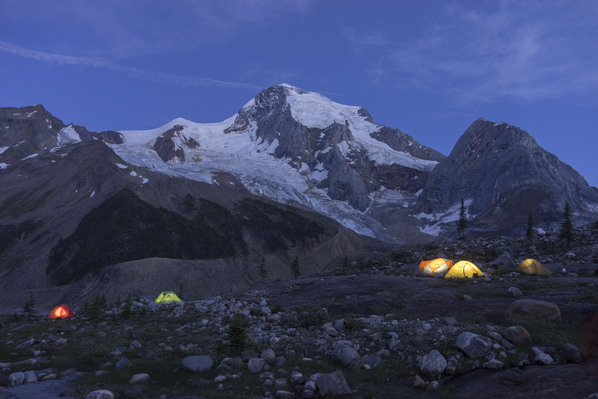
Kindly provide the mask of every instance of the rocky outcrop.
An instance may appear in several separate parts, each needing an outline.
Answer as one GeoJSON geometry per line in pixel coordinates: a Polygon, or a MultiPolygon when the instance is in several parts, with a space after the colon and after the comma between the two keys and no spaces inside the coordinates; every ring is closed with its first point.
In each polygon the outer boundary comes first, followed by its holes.
{"type": "Polygon", "coordinates": [[[181,162],[185,162],[185,153],[183,146],[190,148],[195,148],[200,145],[195,139],[186,137],[182,134],[183,126],[179,125],[175,125],[174,127],[164,132],[161,136],[157,138],[154,144],[154,149],[160,158],[165,162],[169,162],[176,158],[181,162]]]}
{"type": "Polygon", "coordinates": [[[410,154],[417,158],[437,161],[441,161],[446,158],[446,156],[431,148],[420,144],[411,136],[397,129],[390,128],[382,125],[380,129],[370,135],[374,138],[389,145],[392,149],[410,154]]]}
{"type": "Polygon", "coordinates": [[[519,128],[503,123],[499,124],[482,119],[477,119],[460,138],[448,158],[440,162],[432,172],[418,200],[418,208],[427,213],[436,213],[444,211],[460,203],[461,199],[471,200],[468,210],[470,215],[492,220],[495,226],[512,227],[513,223],[524,224],[527,216],[532,213],[536,221],[559,220],[567,201],[577,211],[588,211],[588,204],[598,204],[598,193],[587,184],[583,177],[572,168],[538,145],[532,136],[519,128]]]}

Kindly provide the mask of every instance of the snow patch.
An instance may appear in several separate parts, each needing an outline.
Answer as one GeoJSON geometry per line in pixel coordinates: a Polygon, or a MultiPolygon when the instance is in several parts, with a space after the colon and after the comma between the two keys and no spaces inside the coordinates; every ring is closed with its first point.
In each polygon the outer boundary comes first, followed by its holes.
{"type": "Polygon", "coordinates": [[[142,185],[148,182],[150,180],[146,178],[143,178],[142,181],[142,185]]]}
{"type": "Polygon", "coordinates": [[[18,143],[14,146],[15,148],[26,142],[24,139],[23,141],[22,141],[18,143]]]}
{"type": "Polygon", "coordinates": [[[0,147],[0,154],[4,153],[8,148],[11,148],[8,146],[3,146],[5,147],[0,147]]]}
{"type": "Polygon", "coordinates": [[[345,124],[345,121],[356,123],[362,122],[365,118],[359,115],[358,111],[362,107],[354,106],[349,106],[336,103],[320,94],[311,92],[303,92],[299,93],[294,87],[283,84],[282,86],[287,88],[287,102],[290,106],[291,112],[294,119],[308,128],[317,128],[324,129],[334,123],[345,124]]]}
{"type": "Polygon", "coordinates": [[[21,159],[21,161],[22,161],[33,158],[38,156],[40,154],[34,153],[36,154],[32,154],[26,157],[21,159]]]}
{"type": "Polygon", "coordinates": [[[128,167],[129,166],[120,163],[116,163],[116,166],[120,168],[121,169],[127,169],[128,167]]]}
{"type": "Polygon", "coordinates": [[[130,176],[136,177],[137,175],[137,173],[135,171],[131,171],[130,174],[130,176]]]}
{"type": "Polygon", "coordinates": [[[95,194],[95,189],[94,191],[92,191],[91,195],[90,193],[90,198],[92,198],[95,194]]]}
{"type": "Polygon", "coordinates": [[[27,114],[28,119],[30,117],[38,111],[36,110],[33,111],[28,113],[27,114]]]}
{"type": "Polygon", "coordinates": [[[58,132],[58,145],[61,146],[81,142],[80,136],[73,126],[72,124],[66,127],[65,127],[58,132]]]}
{"type": "MultiPolygon", "coordinates": [[[[423,212],[415,216],[418,219],[430,220],[431,222],[424,226],[419,228],[421,232],[432,235],[438,235],[442,229],[442,225],[459,220],[461,204],[460,201],[446,211],[439,214],[427,214],[423,212]]],[[[470,217],[468,210],[473,200],[474,199],[466,199],[464,202],[466,218],[470,217]]]]}
{"type": "Polygon", "coordinates": [[[11,165],[1,162],[0,163],[0,169],[5,169],[9,166],[11,165]]]}

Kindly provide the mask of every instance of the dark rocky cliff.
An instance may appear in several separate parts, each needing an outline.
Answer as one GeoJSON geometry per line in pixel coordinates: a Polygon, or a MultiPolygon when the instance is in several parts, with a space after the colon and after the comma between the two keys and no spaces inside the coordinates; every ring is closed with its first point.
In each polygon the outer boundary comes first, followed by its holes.
{"type": "Polygon", "coordinates": [[[472,200],[468,210],[471,215],[485,216],[501,214],[503,219],[526,216],[531,213],[539,220],[549,221],[559,219],[567,201],[575,211],[584,213],[589,210],[591,204],[598,204],[598,196],[596,192],[578,172],[541,147],[530,134],[516,127],[503,123],[499,124],[482,119],[477,119],[460,138],[448,158],[440,162],[432,172],[418,201],[419,210],[429,213],[441,212],[459,203],[462,198],[472,200]]]}

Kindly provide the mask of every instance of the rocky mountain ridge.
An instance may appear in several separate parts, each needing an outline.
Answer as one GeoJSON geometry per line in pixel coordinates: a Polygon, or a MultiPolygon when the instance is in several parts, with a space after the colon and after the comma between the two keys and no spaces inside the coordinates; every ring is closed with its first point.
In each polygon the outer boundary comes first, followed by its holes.
{"type": "MultiPolygon", "coordinates": [[[[480,118],[472,124],[460,138],[448,158],[442,160],[432,172],[418,200],[418,208],[428,214],[439,214],[448,210],[463,199],[468,205],[468,211],[474,223],[478,221],[481,226],[492,226],[497,230],[507,231],[517,227],[523,227],[530,213],[536,221],[547,223],[560,220],[567,202],[579,215],[596,215],[598,201],[598,190],[590,186],[578,172],[541,147],[530,134],[506,123],[496,123],[480,118]]],[[[591,216],[586,221],[593,220],[591,216]]]]}
{"type": "Polygon", "coordinates": [[[181,268],[203,281],[206,275],[218,276],[219,283],[192,286],[192,290],[246,288],[259,281],[258,267],[263,258],[271,277],[290,278],[289,264],[297,257],[307,275],[323,271],[336,257],[346,253],[390,248],[387,243],[423,242],[454,233],[458,202],[465,197],[473,234],[508,232],[524,226],[529,212],[540,227],[561,217],[563,203],[569,202],[578,221],[596,216],[597,193],[573,169],[542,149],[529,134],[509,125],[478,120],[465,132],[448,158],[421,144],[401,131],[376,124],[365,108],[337,104],[325,97],[287,85],[276,85],[262,91],[230,118],[219,123],[201,124],[178,118],[154,130],[91,132],[81,126],[63,123],[40,106],[0,109],[0,233],[3,237],[1,285],[15,289],[49,289],[47,297],[81,294],[96,286],[118,280],[123,287],[142,276],[145,265],[155,265],[155,275],[144,284],[167,283],[175,286],[179,274],[160,274],[158,270],[181,268]],[[79,281],[72,293],[48,287],[73,281],[79,281]],[[137,218],[110,219],[112,212],[127,215],[126,209],[137,218]],[[199,245],[189,244],[189,237],[207,237],[199,245]],[[172,231],[170,237],[161,236],[162,231],[172,231]],[[296,229],[316,224],[317,229],[296,229]],[[224,245],[220,249],[209,237],[224,245]],[[228,273],[238,277],[227,281],[228,273]],[[179,220],[175,228],[168,224],[179,220]]]}

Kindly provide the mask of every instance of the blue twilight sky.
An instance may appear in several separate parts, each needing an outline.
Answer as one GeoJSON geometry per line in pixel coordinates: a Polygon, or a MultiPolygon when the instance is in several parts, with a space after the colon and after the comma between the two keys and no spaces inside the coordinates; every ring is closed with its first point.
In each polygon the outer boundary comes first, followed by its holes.
{"type": "Polygon", "coordinates": [[[415,0],[411,1],[291,0],[0,0],[0,107],[41,104],[66,123],[77,123],[95,131],[155,128],[179,116],[197,122],[217,122],[229,117],[263,88],[282,82],[323,94],[337,102],[365,107],[378,123],[401,129],[420,142],[448,155],[462,133],[477,117],[513,124],[532,134],[539,144],[576,169],[594,186],[598,186],[598,128],[598,0],[415,0]]]}

